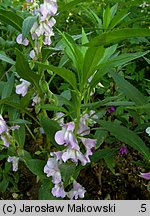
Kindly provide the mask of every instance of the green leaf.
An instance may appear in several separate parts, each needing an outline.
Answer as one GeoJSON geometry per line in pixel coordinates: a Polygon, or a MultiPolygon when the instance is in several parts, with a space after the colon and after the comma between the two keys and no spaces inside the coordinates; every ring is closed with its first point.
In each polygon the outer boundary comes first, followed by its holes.
{"type": "Polygon", "coordinates": [[[61,148],[61,146],[57,145],[54,138],[56,132],[60,130],[61,130],[61,128],[59,124],[55,121],[50,119],[47,117],[41,116],[40,123],[41,123],[41,127],[43,128],[46,135],[49,140],[56,146],[58,147],[56,148],[61,148]]]}
{"type": "Polygon", "coordinates": [[[44,104],[46,105],[42,105],[41,108],[48,111],[59,111],[69,114],[69,112],[64,108],[59,106],[48,104],[44,104]]]}
{"type": "Polygon", "coordinates": [[[132,106],[128,107],[128,109],[139,110],[143,111],[144,110],[148,110],[149,109],[150,111],[150,103],[145,104],[140,106],[132,106]]]}
{"type": "MultiPolygon", "coordinates": [[[[69,43],[70,44],[68,47],[68,40],[66,44],[67,45],[65,49],[65,51],[68,56],[72,61],[73,63],[73,65],[76,69],[79,77],[80,72],[82,71],[83,61],[83,56],[81,50],[77,47],[79,46],[69,43]]],[[[66,43],[66,40],[65,41],[66,43]]]]}
{"type": "Polygon", "coordinates": [[[65,96],[60,95],[56,95],[56,96],[58,100],[58,106],[61,106],[66,105],[68,109],[69,110],[73,110],[74,108],[73,103],[64,97],[65,96]]]}
{"type": "MultiPolygon", "coordinates": [[[[5,167],[4,172],[5,174],[10,173],[10,172],[12,169],[12,164],[6,161],[5,163],[5,167]]],[[[8,151],[8,156],[9,154],[9,149],[8,151]]]]}
{"type": "Polygon", "coordinates": [[[46,161],[41,160],[37,159],[29,159],[31,160],[26,160],[24,161],[27,166],[31,172],[41,178],[47,178],[46,175],[45,173],[44,175],[44,166],[46,165],[46,161]]]}
{"type": "Polygon", "coordinates": [[[31,122],[23,119],[17,119],[9,121],[10,124],[33,124],[31,122]]]}
{"type": "Polygon", "coordinates": [[[2,9],[0,9],[0,20],[10,25],[20,32],[21,32],[23,19],[15,13],[11,11],[7,11],[2,9]]]}
{"type": "Polygon", "coordinates": [[[145,51],[147,52],[140,52],[132,53],[122,54],[118,56],[116,56],[112,58],[104,63],[101,64],[100,67],[104,67],[108,65],[110,66],[108,67],[115,67],[124,65],[131,61],[144,56],[145,55],[149,53],[149,51],[145,51]]]}
{"type": "MultiPolygon", "coordinates": [[[[127,107],[131,106],[131,109],[133,105],[135,105],[135,103],[130,101],[115,101],[111,102],[105,103],[105,106],[110,106],[108,107],[113,106],[117,107],[116,106],[122,107],[121,106],[127,107]]],[[[137,107],[133,107],[135,108],[137,107]]]]}
{"type": "Polygon", "coordinates": [[[144,157],[146,159],[149,161],[150,161],[150,154],[149,150],[139,136],[135,134],[136,133],[123,126],[119,125],[118,124],[114,122],[110,122],[101,120],[100,123],[103,128],[107,130],[112,134],[119,140],[125,143],[135,149],[139,151],[144,157]]]}
{"type": "Polygon", "coordinates": [[[74,174],[76,168],[76,164],[72,163],[73,164],[62,164],[59,166],[62,178],[65,185],[66,187],[67,185],[68,184],[70,179],[74,174]]]}
{"type": "MultiPolygon", "coordinates": [[[[108,51],[107,49],[107,53],[104,54],[104,57],[100,63],[97,67],[97,69],[99,69],[95,75],[90,83],[90,88],[92,89],[96,86],[99,81],[111,68],[116,67],[122,67],[129,62],[145,55],[149,52],[142,52],[127,54],[122,54],[118,56],[113,57],[109,59],[106,59],[110,57],[108,53],[108,57],[107,55],[108,51]]],[[[112,46],[112,50],[113,52],[113,47],[115,51],[115,47],[112,46]]]]}
{"type": "Polygon", "coordinates": [[[0,60],[1,60],[13,65],[15,64],[15,61],[14,61],[9,57],[5,55],[1,54],[0,55],[0,60]]]}
{"type": "Polygon", "coordinates": [[[145,57],[143,58],[148,62],[146,63],[150,64],[150,59],[149,59],[145,57]]]}
{"type": "Polygon", "coordinates": [[[36,90],[33,89],[29,89],[27,93],[24,97],[21,97],[20,101],[20,105],[25,108],[28,108],[29,104],[30,104],[32,99],[33,99],[33,95],[35,92],[34,91],[36,90]]]}
{"type": "Polygon", "coordinates": [[[57,29],[58,31],[61,35],[63,39],[63,43],[65,46],[65,51],[69,58],[72,60],[73,64],[73,65],[76,69],[78,76],[79,80],[80,78],[80,73],[82,72],[83,62],[83,56],[82,52],[75,43],[74,39],[68,34],[67,33],[63,33],[57,29]]]}
{"type": "Polygon", "coordinates": [[[97,139],[96,146],[95,146],[97,150],[101,145],[102,145],[108,134],[108,132],[104,130],[97,130],[95,134],[94,138],[97,139]]]}
{"type": "Polygon", "coordinates": [[[16,50],[17,57],[16,60],[16,70],[19,75],[19,76],[33,84],[37,89],[38,90],[40,91],[39,84],[40,76],[32,71],[30,68],[28,63],[26,59],[22,53],[17,49],[16,50]]]}
{"type": "Polygon", "coordinates": [[[88,78],[92,75],[93,75],[97,67],[97,66],[104,54],[105,49],[102,47],[90,47],[86,52],[84,60],[83,69],[83,78],[84,80],[83,85],[86,81],[87,83],[88,78]]]}
{"type": "Polygon", "coordinates": [[[2,160],[8,157],[8,155],[6,154],[1,154],[0,156],[0,160],[2,160]]]}
{"type": "Polygon", "coordinates": [[[9,180],[7,175],[3,175],[3,178],[1,182],[0,180],[0,192],[5,192],[9,184],[9,180]]]}
{"type": "Polygon", "coordinates": [[[31,16],[27,17],[23,22],[22,27],[22,41],[24,41],[24,40],[28,35],[31,29],[37,18],[36,16],[31,16]]]}
{"type": "Polygon", "coordinates": [[[110,156],[104,157],[105,162],[110,170],[111,170],[112,173],[115,174],[115,168],[114,170],[115,164],[115,158],[113,154],[110,158],[110,156]]]}
{"type": "Polygon", "coordinates": [[[75,75],[73,72],[65,68],[59,68],[55,66],[43,64],[43,63],[36,62],[36,64],[37,64],[43,68],[44,69],[50,70],[52,71],[63,78],[65,80],[75,89],[77,89],[77,83],[75,75]]]}
{"type": "Polygon", "coordinates": [[[41,200],[56,200],[57,198],[52,195],[51,192],[50,192],[53,186],[51,179],[50,177],[50,179],[46,179],[42,180],[42,184],[39,190],[38,199],[41,200]]]}
{"type": "Polygon", "coordinates": [[[84,28],[82,28],[82,45],[83,45],[89,42],[88,38],[84,30],[84,28]]]}
{"type": "Polygon", "coordinates": [[[118,13],[116,13],[118,14],[114,16],[110,23],[109,28],[110,29],[112,29],[116,26],[124,19],[126,18],[124,17],[126,17],[130,14],[126,12],[128,11],[125,9],[126,10],[122,10],[118,13]]]}
{"type": "Polygon", "coordinates": [[[126,96],[138,105],[140,105],[147,104],[147,100],[143,94],[142,96],[142,93],[126,80],[123,77],[116,73],[112,71],[108,72],[110,73],[116,83],[120,89],[124,94],[126,96]]]}
{"type": "Polygon", "coordinates": [[[12,74],[10,78],[8,80],[4,85],[2,93],[2,98],[1,96],[2,99],[6,98],[10,96],[12,92],[14,84],[14,74],[12,74]]]}
{"type": "Polygon", "coordinates": [[[98,150],[90,157],[92,163],[93,162],[97,162],[101,159],[107,158],[108,157],[112,157],[116,151],[116,147],[115,149],[107,148],[106,149],[102,149],[98,150]]]}
{"type": "Polygon", "coordinates": [[[86,13],[94,24],[94,25],[96,28],[97,30],[96,31],[99,35],[99,32],[101,32],[103,28],[102,23],[102,21],[96,13],[92,10],[90,8],[86,9],[86,6],[84,9],[86,13]]]}
{"type": "Polygon", "coordinates": [[[115,4],[115,5],[110,8],[111,17],[111,21],[112,20],[117,11],[118,7],[118,3],[115,4]]]}
{"type": "Polygon", "coordinates": [[[100,62],[101,64],[108,61],[110,57],[114,54],[116,50],[118,45],[116,44],[114,45],[109,47],[105,49],[104,55],[103,56],[100,62]]]}
{"type": "Polygon", "coordinates": [[[27,160],[32,160],[32,158],[29,152],[23,149],[18,149],[18,156],[26,161],[27,160]]]}
{"type": "MultiPolygon", "coordinates": [[[[89,41],[86,34],[84,30],[84,28],[82,28],[82,45],[83,45],[89,42],[89,41]]],[[[82,46],[81,49],[83,56],[85,56],[85,54],[88,48],[84,46],[82,46]]]]}
{"type": "Polygon", "coordinates": [[[120,41],[123,40],[133,37],[141,37],[150,36],[150,29],[146,28],[148,29],[140,28],[142,29],[134,29],[124,28],[126,29],[121,29],[107,32],[95,37],[87,44],[84,45],[86,46],[90,46],[88,47],[97,46],[107,45],[111,43],[115,43],[120,41]]]}
{"type": "Polygon", "coordinates": [[[111,17],[110,8],[108,5],[105,11],[104,9],[103,16],[103,26],[105,31],[106,31],[110,23],[111,17]]]}
{"type": "Polygon", "coordinates": [[[25,126],[24,125],[20,125],[20,128],[15,130],[14,133],[15,138],[17,142],[18,143],[20,148],[24,148],[23,147],[25,143],[25,136],[26,138],[25,130],[25,126]]]}

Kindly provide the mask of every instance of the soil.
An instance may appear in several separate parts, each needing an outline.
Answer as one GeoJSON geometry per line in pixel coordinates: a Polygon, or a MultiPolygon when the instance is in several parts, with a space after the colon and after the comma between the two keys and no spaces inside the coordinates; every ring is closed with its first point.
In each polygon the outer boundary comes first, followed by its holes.
{"type": "Polygon", "coordinates": [[[117,158],[116,171],[114,175],[108,168],[107,168],[105,164],[100,162],[85,170],[81,173],[81,177],[79,177],[84,179],[84,182],[82,182],[87,191],[85,199],[104,200],[149,200],[150,198],[150,194],[147,189],[147,181],[143,179],[139,176],[141,168],[137,167],[133,164],[132,159],[133,159],[131,155],[126,156],[126,157],[119,155],[117,158]],[[83,177],[88,175],[88,178],[83,177]]]}

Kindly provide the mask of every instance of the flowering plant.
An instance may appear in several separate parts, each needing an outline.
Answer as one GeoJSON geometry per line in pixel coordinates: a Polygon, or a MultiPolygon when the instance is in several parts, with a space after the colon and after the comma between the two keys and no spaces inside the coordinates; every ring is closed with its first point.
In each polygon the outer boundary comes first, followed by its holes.
{"type": "MultiPolygon", "coordinates": [[[[22,12],[22,16],[11,11],[5,11],[0,8],[0,19],[17,30],[16,39],[16,46],[14,58],[5,54],[0,54],[0,58],[11,66],[5,80],[1,84],[3,89],[0,93],[1,98],[0,103],[0,112],[1,160],[9,166],[12,162],[12,172],[17,173],[21,163],[25,164],[30,171],[37,176],[41,186],[39,193],[39,199],[48,199],[61,198],[76,199],[85,197],[86,189],[78,179],[80,171],[92,163],[95,163],[101,159],[104,159],[111,171],[114,173],[114,169],[115,153],[127,154],[128,150],[125,144],[136,150],[143,156],[145,160],[150,161],[150,155],[149,150],[137,133],[130,129],[130,122],[127,126],[118,119],[113,120],[113,117],[119,108],[127,109],[129,113],[137,112],[143,104],[148,104],[148,99],[137,89],[126,80],[118,73],[118,69],[123,67],[131,61],[147,55],[148,51],[124,54],[120,54],[117,50],[119,44],[110,44],[130,37],[149,36],[150,32],[148,29],[142,29],[142,33],[137,29],[132,29],[128,28],[116,30],[115,28],[129,14],[116,15],[118,4],[114,5],[112,8],[108,7],[103,11],[103,19],[97,18],[101,24],[102,32],[96,36],[90,32],[86,33],[83,27],[80,35],[72,36],[67,33],[60,30],[57,26],[57,17],[61,16],[61,8],[59,14],[59,1],[53,0],[45,0],[41,3],[35,0],[27,0],[25,9],[22,12]],[[123,94],[113,95],[100,101],[98,92],[105,87],[102,85],[103,77],[109,74],[123,94]],[[109,147],[101,149],[101,145],[106,143],[109,137],[113,137],[123,143],[113,148],[109,147]],[[60,59],[55,62],[55,55],[59,56],[60,53],[60,59]],[[42,139],[42,143],[38,144],[37,139],[42,139]],[[130,98],[130,102],[125,98],[130,98]]],[[[5,186],[4,191],[7,187],[11,178],[5,178],[5,172],[9,177],[10,167],[7,171],[3,171],[2,182],[5,186]]],[[[145,105],[143,114],[147,116],[150,114],[148,109],[145,105]]],[[[145,118],[144,129],[148,122],[145,118]]]]}

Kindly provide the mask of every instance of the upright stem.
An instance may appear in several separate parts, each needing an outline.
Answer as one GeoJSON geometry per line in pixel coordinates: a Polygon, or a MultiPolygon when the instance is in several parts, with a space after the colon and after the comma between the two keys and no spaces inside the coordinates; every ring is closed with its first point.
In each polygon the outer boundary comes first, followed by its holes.
{"type": "Polygon", "coordinates": [[[74,129],[75,136],[76,136],[79,124],[80,120],[81,112],[81,96],[78,95],[77,98],[77,118],[75,124],[75,131],[74,129]]]}

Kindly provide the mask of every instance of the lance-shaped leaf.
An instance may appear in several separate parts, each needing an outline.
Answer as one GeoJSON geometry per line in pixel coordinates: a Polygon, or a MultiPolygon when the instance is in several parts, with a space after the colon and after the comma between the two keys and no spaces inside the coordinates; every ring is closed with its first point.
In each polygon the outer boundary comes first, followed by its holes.
{"type": "Polygon", "coordinates": [[[110,29],[112,29],[117,25],[124,19],[126,18],[124,17],[126,17],[130,14],[126,12],[128,11],[125,9],[126,10],[122,10],[114,16],[110,23],[109,28],[110,29]]]}
{"type": "Polygon", "coordinates": [[[25,143],[26,134],[25,131],[25,125],[20,125],[20,128],[14,131],[14,135],[15,139],[19,145],[20,148],[24,148],[23,147],[25,143]]]}
{"type": "Polygon", "coordinates": [[[111,15],[110,8],[108,5],[107,7],[103,12],[103,26],[104,30],[108,30],[107,29],[109,25],[111,20],[111,15]]]}
{"type": "Polygon", "coordinates": [[[123,126],[119,125],[118,124],[114,122],[110,122],[101,120],[100,123],[103,128],[107,130],[119,140],[125,143],[131,147],[137,150],[149,161],[150,161],[150,154],[149,150],[146,146],[145,144],[137,134],[136,136],[136,133],[123,126]]]}
{"type": "Polygon", "coordinates": [[[36,64],[37,64],[44,69],[50,70],[52,71],[61,77],[66,81],[75,89],[77,89],[77,83],[76,78],[74,73],[68,69],[64,68],[60,68],[52,65],[47,65],[43,63],[36,62],[36,64]]]}
{"type": "MultiPolygon", "coordinates": [[[[90,84],[90,88],[93,89],[95,87],[102,77],[104,75],[109,71],[110,71],[111,68],[120,66],[122,67],[129,62],[138,58],[142,57],[148,53],[148,51],[146,52],[141,52],[126,54],[122,54],[118,56],[113,57],[113,58],[108,55],[105,55],[104,53],[104,57],[100,63],[97,67],[98,71],[97,72],[94,76],[90,84]]],[[[108,49],[107,47],[106,51],[108,49]]],[[[113,45],[112,48],[113,50],[113,45]]]]}
{"type": "Polygon", "coordinates": [[[13,65],[15,64],[15,61],[14,61],[9,57],[5,55],[1,54],[0,55],[0,60],[4,61],[13,65]]]}
{"type": "Polygon", "coordinates": [[[95,71],[97,66],[104,54],[105,49],[102,47],[93,47],[89,48],[86,52],[84,60],[83,69],[83,76],[84,82],[87,82],[87,80],[90,76],[94,74],[95,71]]]}
{"type": "Polygon", "coordinates": [[[115,5],[110,8],[111,18],[112,20],[115,15],[117,11],[118,7],[118,3],[115,4],[115,5]]]}
{"type": "Polygon", "coordinates": [[[87,44],[84,45],[92,47],[93,46],[99,46],[106,45],[111,43],[115,43],[120,41],[123,40],[133,37],[141,37],[150,36],[150,29],[146,28],[148,29],[140,28],[142,29],[134,29],[124,28],[126,29],[121,29],[107,32],[95,37],[96,38],[94,38],[87,44]]]}
{"type": "Polygon", "coordinates": [[[49,111],[56,111],[59,112],[57,111],[67,113],[69,115],[71,114],[63,107],[50,104],[45,104],[41,106],[41,110],[42,109],[49,111]]]}
{"type": "Polygon", "coordinates": [[[80,72],[82,71],[83,61],[83,56],[81,51],[75,43],[75,42],[71,36],[67,34],[62,33],[59,31],[63,38],[63,43],[65,46],[65,51],[68,56],[72,61],[73,62],[73,66],[76,68],[78,75],[79,79],[80,77],[80,72]]]}
{"type": "Polygon", "coordinates": [[[1,99],[2,99],[6,98],[10,96],[12,92],[14,84],[14,74],[12,74],[11,77],[9,77],[7,82],[5,83],[3,88],[2,93],[1,99]]]}
{"type": "Polygon", "coordinates": [[[22,27],[22,41],[24,41],[24,40],[28,35],[31,29],[37,18],[36,16],[31,16],[27,17],[23,22],[22,27]]]}
{"type": "Polygon", "coordinates": [[[15,13],[11,11],[7,11],[2,9],[0,9],[0,20],[12,26],[13,27],[17,30],[21,32],[22,26],[23,18],[19,16],[15,13]]]}
{"type": "Polygon", "coordinates": [[[110,73],[114,80],[117,84],[121,91],[130,99],[138,105],[140,105],[147,104],[147,100],[143,94],[136,88],[126,80],[120,75],[112,71],[108,72],[110,73]]]}

